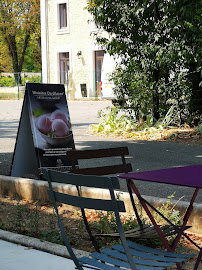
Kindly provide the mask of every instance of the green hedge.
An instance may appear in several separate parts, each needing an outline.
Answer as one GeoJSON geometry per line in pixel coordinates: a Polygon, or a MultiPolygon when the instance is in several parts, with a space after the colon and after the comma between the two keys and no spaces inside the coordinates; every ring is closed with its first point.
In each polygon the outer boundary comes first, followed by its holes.
{"type": "Polygon", "coordinates": [[[0,86],[3,87],[15,86],[15,81],[13,77],[9,76],[8,77],[0,76],[0,86]]]}
{"type": "Polygon", "coordinates": [[[22,78],[22,85],[25,85],[26,81],[29,81],[31,83],[41,83],[41,76],[31,76],[33,77],[28,77],[22,78]]]}
{"type": "MultiPolygon", "coordinates": [[[[10,76],[6,77],[4,76],[0,76],[0,87],[12,87],[16,85],[15,83],[15,79],[14,78],[10,76]]],[[[40,83],[41,81],[41,76],[36,76],[26,77],[25,75],[25,78],[22,78],[22,82],[21,85],[25,85],[26,81],[28,81],[32,83],[40,83]]]]}

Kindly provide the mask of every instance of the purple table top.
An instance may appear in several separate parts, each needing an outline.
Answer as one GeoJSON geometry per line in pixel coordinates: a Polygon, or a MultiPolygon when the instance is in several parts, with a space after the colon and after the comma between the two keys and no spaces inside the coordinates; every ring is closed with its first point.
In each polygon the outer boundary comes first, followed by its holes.
{"type": "Polygon", "coordinates": [[[195,165],[193,166],[189,166],[172,168],[166,169],[149,171],[141,172],[134,172],[125,174],[121,174],[117,176],[120,178],[146,181],[153,182],[162,183],[175,185],[184,186],[196,188],[202,188],[202,165],[195,165]]]}

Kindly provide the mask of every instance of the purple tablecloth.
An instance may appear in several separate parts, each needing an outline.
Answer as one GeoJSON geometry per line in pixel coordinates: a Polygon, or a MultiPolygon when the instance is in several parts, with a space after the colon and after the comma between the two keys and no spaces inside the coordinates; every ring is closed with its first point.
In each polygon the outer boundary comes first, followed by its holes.
{"type": "Polygon", "coordinates": [[[193,166],[189,166],[172,168],[166,169],[149,171],[141,172],[134,172],[125,174],[121,174],[117,176],[120,178],[147,181],[161,183],[190,187],[197,188],[202,188],[202,165],[195,165],[193,166]]]}

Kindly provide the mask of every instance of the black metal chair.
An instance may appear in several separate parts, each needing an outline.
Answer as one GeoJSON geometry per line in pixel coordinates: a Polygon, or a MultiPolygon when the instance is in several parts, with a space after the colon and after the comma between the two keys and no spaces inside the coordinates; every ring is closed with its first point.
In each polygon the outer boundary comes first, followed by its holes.
{"type": "Polygon", "coordinates": [[[48,194],[53,203],[58,218],[58,222],[64,242],[71,257],[76,265],[77,269],[82,270],[84,266],[93,269],[116,270],[127,269],[125,268],[136,270],[162,270],[168,267],[176,264],[183,267],[187,259],[191,258],[196,255],[189,255],[174,253],[158,250],[134,243],[126,240],[119,213],[121,212],[125,212],[125,207],[123,202],[116,199],[114,189],[119,189],[119,182],[117,178],[113,177],[88,176],[84,175],[78,175],[69,173],[65,173],[52,170],[42,169],[44,179],[48,180],[49,186],[48,194]],[[88,257],[77,258],[72,248],[67,236],[57,208],[57,202],[73,206],[82,208],[109,211],[113,211],[115,214],[117,227],[122,244],[113,245],[111,249],[106,248],[98,252],[94,252],[88,257]],[[87,198],[80,195],[76,196],[57,192],[53,190],[52,182],[62,183],[91,188],[104,188],[108,190],[110,195],[110,199],[87,198]]]}

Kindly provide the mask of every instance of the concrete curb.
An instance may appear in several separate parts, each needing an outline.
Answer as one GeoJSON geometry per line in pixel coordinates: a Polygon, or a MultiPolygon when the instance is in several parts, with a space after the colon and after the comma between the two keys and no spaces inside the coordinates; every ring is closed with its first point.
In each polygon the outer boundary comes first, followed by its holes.
{"type": "MultiPolygon", "coordinates": [[[[31,247],[36,249],[39,250],[59,256],[71,258],[65,246],[60,245],[58,244],[52,243],[45,241],[42,242],[40,239],[38,239],[31,237],[10,232],[2,230],[0,230],[0,239],[17,244],[19,244],[27,247],[31,247]]],[[[90,253],[84,251],[73,249],[77,257],[89,256],[90,253]]]]}
{"type": "MultiPolygon", "coordinates": [[[[29,179],[27,178],[12,177],[0,175],[0,195],[4,196],[8,196],[12,198],[27,199],[27,200],[45,202],[49,202],[48,193],[47,195],[48,184],[46,181],[29,179]]],[[[189,219],[188,225],[191,225],[190,231],[201,234],[202,230],[202,204],[195,203],[193,211],[189,219]]],[[[89,197],[110,199],[108,191],[103,189],[87,188],[82,188],[82,192],[83,196],[89,197]]],[[[77,194],[77,190],[71,185],[53,183],[54,189],[58,191],[74,195],[77,194]]],[[[121,200],[123,200],[125,204],[127,212],[132,213],[133,211],[128,192],[123,192],[117,191],[121,200]]],[[[144,196],[144,198],[157,207],[167,203],[167,199],[154,197],[144,196]]],[[[180,211],[183,215],[189,204],[183,201],[172,201],[174,206],[176,203],[175,209],[180,211]]]]}

